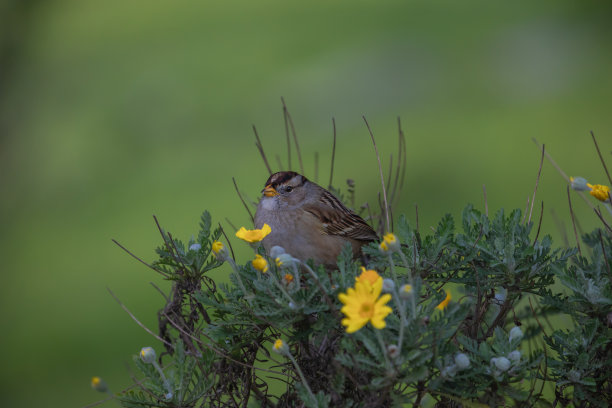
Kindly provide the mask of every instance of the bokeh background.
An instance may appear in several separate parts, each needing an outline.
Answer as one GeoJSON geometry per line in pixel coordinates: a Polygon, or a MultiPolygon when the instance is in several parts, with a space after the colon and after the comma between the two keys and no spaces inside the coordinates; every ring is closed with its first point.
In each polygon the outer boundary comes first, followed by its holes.
{"type": "MultiPolygon", "coordinates": [[[[249,220],[233,189],[232,176],[246,194],[255,200],[268,174],[256,150],[251,126],[255,123],[273,165],[277,154],[287,161],[280,96],[284,97],[295,121],[308,177],[314,177],[314,154],[319,151],[321,183],[326,184],[331,153],[332,116],[338,125],[335,183],[342,187],[349,176],[356,181],[357,203],[376,201],[379,183],[376,158],[361,114],[369,118],[386,168],[391,153],[397,158],[397,116],[401,117],[408,148],[406,185],[395,213],[406,213],[414,221],[414,205],[418,203],[421,228],[427,228],[448,212],[458,216],[468,201],[484,209],[482,186],[486,184],[489,210],[523,208],[535,185],[540,153],[530,139],[538,138],[568,174],[585,176],[594,183],[606,181],[588,132],[593,129],[608,160],[612,149],[612,40],[611,7],[604,1],[347,1],[174,1],[4,0],[0,6],[0,254],[2,261],[0,407],[80,407],[102,398],[89,387],[90,376],[101,375],[116,392],[130,385],[131,358],[142,346],[158,344],[131,320],[106,291],[108,286],[144,324],[156,330],[156,313],[164,301],[148,282],[169,286],[124,253],[110,241],[113,237],[149,262],[160,239],[151,216],[156,214],[165,228],[184,240],[196,233],[200,213],[208,208],[215,221],[248,226],[249,220]]],[[[565,181],[545,162],[535,207],[545,201],[543,229],[563,245],[562,228],[569,228],[565,181]]],[[[574,195],[574,204],[584,230],[598,225],[590,209],[574,195]]],[[[237,242],[238,254],[249,255],[237,242]]]]}

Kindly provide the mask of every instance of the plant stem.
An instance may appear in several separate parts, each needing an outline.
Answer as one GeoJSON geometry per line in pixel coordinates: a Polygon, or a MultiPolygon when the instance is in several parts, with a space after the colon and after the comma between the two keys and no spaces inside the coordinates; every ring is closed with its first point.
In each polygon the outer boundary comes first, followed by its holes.
{"type": "Polygon", "coordinates": [[[408,264],[408,262],[404,254],[400,249],[398,252],[407,270],[409,282],[410,286],[411,285],[413,292],[411,297],[412,315],[413,320],[416,319],[416,289],[414,283],[414,281],[411,270],[408,264]]]}
{"type": "Polygon", "coordinates": [[[391,364],[388,358],[387,353],[387,349],[384,343],[384,341],[381,335],[380,330],[376,329],[375,330],[376,336],[381,346],[383,355],[385,360],[386,367],[388,370],[391,366],[391,364]]]}
{"type": "Polygon", "coordinates": [[[313,399],[316,400],[316,398],[308,384],[304,375],[297,362],[294,358],[289,350],[287,348],[287,355],[293,364],[303,384],[313,399]]]}
{"type": "Polygon", "coordinates": [[[250,306],[251,304],[251,299],[252,295],[250,294],[247,295],[246,287],[245,287],[241,278],[240,275],[238,268],[234,261],[231,259],[226,260],[228,261],[232,267],[237,277],[238,282],[240,287],[246,298],[250,306]]]}
{"type": "Polygon", "coordinates": [[[399,282],[396,275],[393,261],[391,251],[388,254],[390,265],[391,272],[395,283],[393,291],[394,291],[394,298],[397,303],[400,316],[400,325],[398,339],[398,347],[400,351],[402,347],[404,327],[406,325],[405,306],[401,299],[399,295],[398,287],[399,282]]]}

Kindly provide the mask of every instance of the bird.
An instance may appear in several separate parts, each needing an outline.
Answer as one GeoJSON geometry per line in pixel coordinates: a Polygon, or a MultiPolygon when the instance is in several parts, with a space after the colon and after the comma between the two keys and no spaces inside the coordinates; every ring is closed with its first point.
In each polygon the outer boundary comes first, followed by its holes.
{"type": "Polygon", "coordinates": [[[268,255],[272,247],[279,246],[292,256],[304,262],[311,259],[317,264],[323,265],[328,269],[337,268],[337,259],[346,243],[351,243],[354,258],[360,257],[362,245],[378,240],[378,236],[374,230],[364,219],[348,208],[336,197],[331,192],[293,171],[282,171],[273,174],[268,178],[262,191],[262,196],[258,204],[254,219],[255,228],[261,228],[267,223],[271,228],[271,233],[261,241],[268,255]]]}

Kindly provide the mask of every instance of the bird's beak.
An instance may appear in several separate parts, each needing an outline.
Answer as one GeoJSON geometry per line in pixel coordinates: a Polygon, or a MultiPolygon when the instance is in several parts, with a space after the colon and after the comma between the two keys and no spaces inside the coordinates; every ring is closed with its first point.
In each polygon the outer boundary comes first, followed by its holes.
{"type": "Polygon", "coordinates": [[[273,185],[267,185],[262,191],[265,197],[272,197],[279,194],[272,186],[273,185]]]}

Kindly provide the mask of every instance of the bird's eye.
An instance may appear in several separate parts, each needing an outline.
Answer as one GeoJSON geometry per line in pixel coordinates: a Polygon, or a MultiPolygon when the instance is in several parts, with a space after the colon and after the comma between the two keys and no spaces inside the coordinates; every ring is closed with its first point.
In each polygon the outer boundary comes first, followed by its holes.
{"type": "Polygon", "coordinates": [[[293,190],[293,187],[291,186],[287,186],[285,189],[286,192],[289,193],[293,190]]]}

